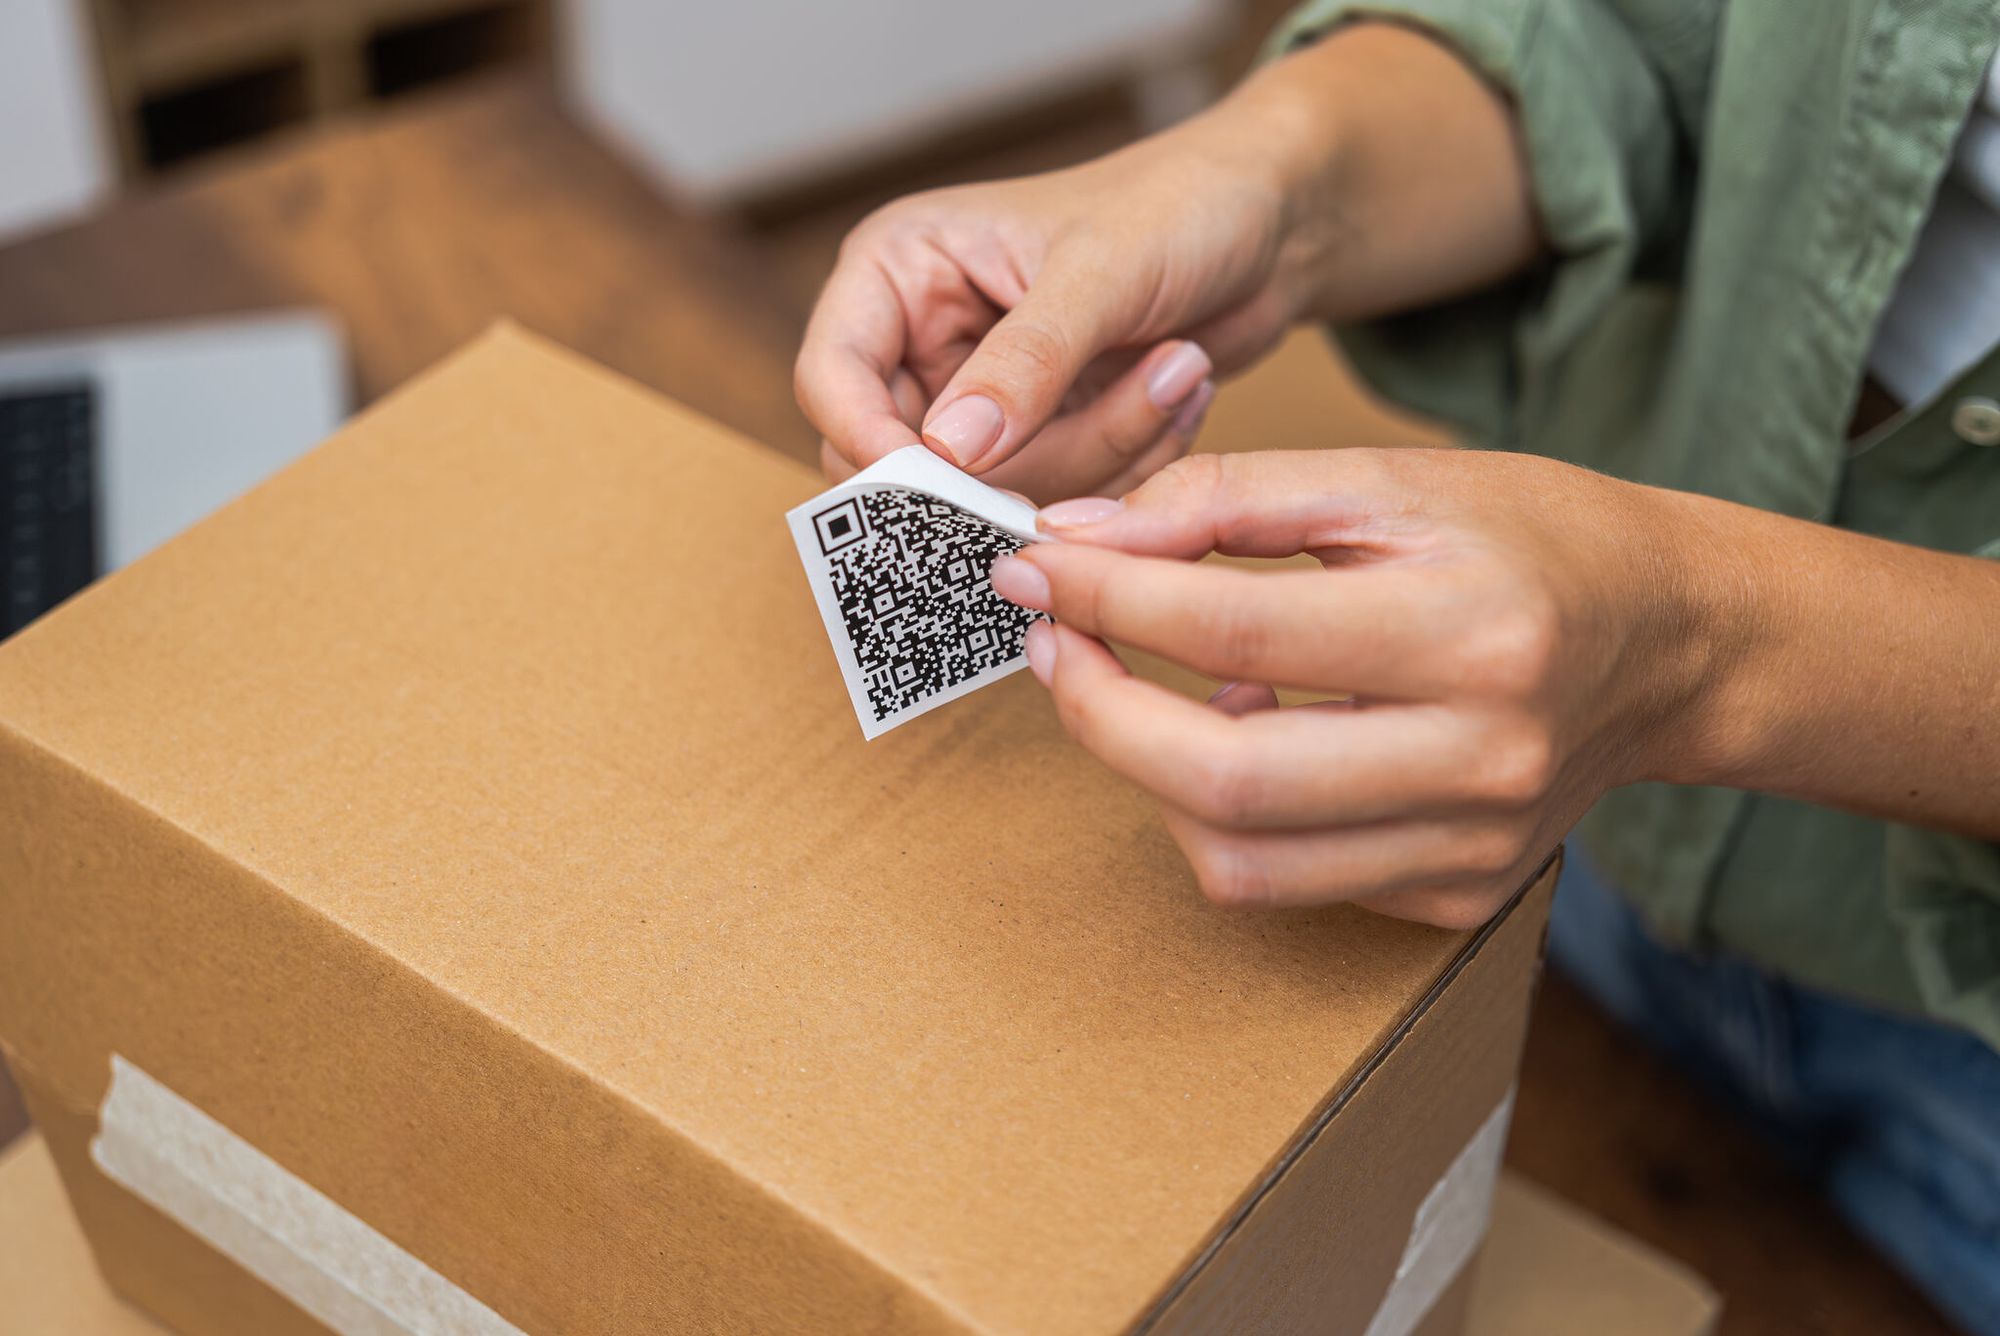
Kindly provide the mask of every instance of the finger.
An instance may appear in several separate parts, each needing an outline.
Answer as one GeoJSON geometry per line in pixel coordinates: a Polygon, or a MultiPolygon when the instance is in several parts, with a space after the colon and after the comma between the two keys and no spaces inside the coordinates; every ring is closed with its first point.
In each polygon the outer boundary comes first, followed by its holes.
{"type": "Polygon", "coordinates": [[[860,471],[835,449],[831,442],[822,439],[820,453],[820,465],[823,473],[830,483],[839,484],[860,471]]]}
{"type": "Polygon", "coordinates": [[[1482,926],[1506,903],[1522,878],[1503,877],[1486,884],[1458,887],[1422,887],[1354,897],[1353,903],[1379,914],[1456,931],[1466,931],[1482,926]]]}
{"type": "Polygon", "coordinates": [[[1238,717],[1261,710],[1277,709],[1279,703],[1275,690],[1266,684],[1236,681],[1225,684],[1209,697],[1207,704],[1227,715],[1238,717]]]}
{"type": "Polygon", "coordinates": [[[1080,408],[1060,415],[1016,454],[982,475],[992,482],[1024,482],[1044,498],[1063,498],[1105,487],[1106,480],[1122,477],[1139,459],[1166,451],[1156,468],[1185,450],[1190,428],[1197,423],[1215,392],[1207,376],[1212,364],[1201,347],[1185,341],[1170,341],[1154,348],[1080,408]]]}
{"type": "Polygon", "coordinates": [[[1451,659],[1441,643],[1465,623],[1446,583],[1418,565],[1345,570],[1248,571],[1214,564],[1174,561],[1061,542],[1032,544],[993,566],[993,585],[1002,597],[1089,634],[1148,650],[1215,677],[1399,699],[1436,695],[1448,687],[1451,659]]]}
{"type": "Polygon", "coordinates": [[[1132,461],[1125,470],[1101,485],[1101,490],[1109,496],[1122,496],[1136,489],[1153,476],[1187,454],[1197,440],[1215,396],[1214,382],[1208,382],[1192,401],[1176,413],[1167,431],[1151,449],[1132,461]]]}
{"type": "Polygon", "coordinates": [[[1057,252],[1051,256],[1018,303],[992,327],[946,385],[923,426],[924,439],[944,457],[972,473],[982,473],[1014,454],[1056,417],[1066,395],[1085,368],[1116,341],[1117,310],[1106,299],[1105,275],[1097,265],[1057,252]]]}
{"type": "Polygon", "coordinates": [[[1072,736],[1113,770],[1147,789],[1171,806],[1219,828],[1268,829],[1353,825],[1395,818],[1478,811],[1492,799],[1483,786],[1495,777],[1479,755],[1476,738],[1445,710],[1431,707],[1366,711],[1254,708],[1241,712],[1204,706],[1157,684],[1135,677],[1100,643],[1058,623],[1037,634],[1036,671],[1049,687],[1060,718],[1072,736]]]}
{"type": "Polygon", "coordinates": [[[1248,556],[1277,557],[1366,542],[1383,534],[1410,510],[1410,501],[1384,464],[1381,452],[1359,448],[1321,451],[1270,451],[1191,456],[1152,477],[1114,505],[1098,498],[1046,508],[1039,521],[1043,530],[1066,540],[1154,555],[1192,557],[1212,551],[1248,556]]]}
{"type": "Polygon", "coordinates": [[[858,257],[843,257],[829,278],[808,325],[794,371],[794,391],[801,409],[839,455],[858,469],[912,442],[913,433],[890,387],[905,351],[906,331],[901,301],[878,268],[858,257]]]}
{"type": "Polygon", "coordinates": [[[1290,300],[1281,288],[1273,285],[1251,300],[1186,331],[1187,336],[1209,350],[1221,375],[1232,375],[1254,364],[1279,343],[1291,325],[1290,300]]]}
{"type": "Polygon", "coordinates": [[[1171,810],[1164,817],[1169,830],[1186,855],[1205,896],[1220,905],[1245,908],[1295,907],[1364,900],[1443,926],[1470,927],[1490,914],[1514,883],[1514,871],[1526,858],[1524,836],[1512,825],[1495,819],[1394,821],[1341,829],[1294,832],[1243,831],[1217,827],[1171,810]]]}
{"type": "Polygon", "coordinates": [[[913,443],[930,399],[917,376],[906,367],[899,366],[890,374],[889,385],[892,399],[900,416],[911,432],[912,439],[905,444],[913,443]]]}
{"type": "MultiPolygon", "coordinates": [[[[911,439],[904,445],[915,443],[916,427],[922,416],[925,400],[921,386],[915,376],[905,368],[899,367],[890,375],[889,386],[892,399],[903,419],[909,426],[911,439]]],[[[820,456],[822,472],[833,483],[844,482],[860,470],[836,449],[831,441],[822,439],[820,456]]],[[[1024,502],[1032,503],[1029,498],[1010,492],[1024,502]]]]}

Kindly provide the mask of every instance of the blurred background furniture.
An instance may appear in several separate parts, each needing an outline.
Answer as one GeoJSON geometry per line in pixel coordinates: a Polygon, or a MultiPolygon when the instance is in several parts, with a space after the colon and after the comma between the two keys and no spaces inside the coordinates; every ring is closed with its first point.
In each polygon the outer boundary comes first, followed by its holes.
{"type": "Polygon", "coordinates": [[[200,171],[131,197],[83,223],[0,249],[0,337],[299,305],[332,312],[347,333],[359,402],[370,400],[458,346],[495,319],[513,317],[756,436],[805,456],[813,444],[786,390],[802,304],[772,287],[756,257],[712,222],[661,202],[635,173],[564,118],[545,82],[514,75],[442,95],[401,115],[361,116],[284,143],[252,146],[224,171],[200,171]]]}
{"type": "Polygon", "coordinates": [[[87,16],[75,0],[10,0],[0,7],[0,124],[9,128],[0,135],[0,236],[25,231],[89,207],[110,191],[115,174],[101,119],[100,89],[96,80],[87,16]]]}
{"type": "MultiPolygon", "coordinates": [[[[488,4],[511,17],[472,21],[477,4],[381,4],[369,0],[95,0],[159,44],[139,64],[223,77],[221,56],[158,55],[205,33],[219,51],[295,51],[285,61],[350,60],[385,26],[495,22],[509,36],[453,39],[477,57],[431,63],[434,79],[332,82],[347,90],[280,121],[195,114],[200,149],[170,157],[162,170],[136,153],[93,190],[124,180],[123,195],[88,219],[0,249],[0,339],[71,329],[303,305],[329,310],[345,329],[359,403],[415,374],[496,318],[515,318],[802,460],[814,457],[818,439],[791,404],[790,363],[807,309],[846,228],[880,202],[914,188],[1055,167],[1126,143],[1153,113],[1134,104],[1131,66],[996,100],[962,124],[921,124],[920,133],[782,181],[758,171],[726,211],[696,208],[660,184],[658,163],[633,163],[578,126],[548,75],[564,20],[560,0],[488,4]],[[328,29],[309,17],[345,14],[328,29]]],[[[1559,977],[1548,978],[1538,1001],[1507,1160],[1515,1169],[1693,1267],[1726,1295],[1723,1333],[1944,1334],[1942,1322],[1762,1148],[1670,1070],[1615,1029],[1559,977]]],[[[1436,430],[1374,404],[1313,332],[1297,332],[1263,366],[1222,390],[1205,431],[1210,442],[1267,448],[1440,443],[1436,430]]],[[[1222,19],[1200,61],[1217,87],[1236,77],[1287,0],[1215,0],[1222,19]]],[[[781,98],[784,90],[757,68],[731,71],[744,99],[781,98]]],[[[161,83],[132,83],[104,113],[130,116],[161,83]]],[[[0,1143],[25,1123],[0,1080],[0,1143]]],[[[0,22],[0,105],[5,105],[8,51],[0,22]]]]}
{"type": "Polygon", "coordinates": [[[708,201],[734,200],[817,181],[1023,105],[1105,84],[1128,83],[1143,113],[1167,119],[1204,101],[1210,85],[1200,72],[1203,54],[1225,25],[1223,0],[1017,0],[1001,5],[982,0],[770,0],[758,5],[661,5],[638,0],[571,0],[565,10],[563,66],[565,85],[589,120],[675,187],[708,201]]]}
{"type": "Polygon", "coordinates": [[[355,106],[476,69],[546,56],[550,44],[548,0],[87,0],[95,34],[101,95],[122,172],[128,181],[216,148],[282,129],[333,117],[355,106]]]}

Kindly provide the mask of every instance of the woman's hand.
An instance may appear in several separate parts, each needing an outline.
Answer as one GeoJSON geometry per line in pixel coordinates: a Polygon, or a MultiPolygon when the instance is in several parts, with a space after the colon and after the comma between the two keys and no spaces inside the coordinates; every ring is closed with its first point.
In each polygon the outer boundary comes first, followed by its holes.
{"type": "Polygon", "coordinates": [[[1239,369],[1264,351],[1297,314],[1280,275],[1282,200],[1273,172],[1250,154],[1229,155],[1197,124],[1077,168],[1029,178],[941,190],[902,199],[870,216],[847,238],[810,323],[795,373],[799,402],[826,439],[823,462],[836,479],[922,437],[959,466],[1041,501],[1091,491],[1121,492],[1186,450],[1214,388],[1210,377],[1239,369]]]}
{"type": "Polygon", "coordinates": [[[1071,734],[1112,768],[1155,793],[1206,894],[1227,905],[1302,905],[1353,899],[1403,917],[1459,928],[1485,921],[1609,786],[1678,773],[1703,743],[1689,718],[1732,651],[1662,555],[1689,537],[1679,497],[1534,457],[1449,451],[1342,451],[1188,457],[1117,503],[1091,499],[1051,507],[1041,522],[1060,542],[1037,544],[995,565],[993,584],[1006,598],[1056,617],[1032,630],[1027,654],[1071,734]],[[1232,683],[1205,705],[1129,674],[1100,639],[1136,646],[1232,683]],[[1213,551],[1260,558],[1312,553],[1323,568],[1257,571],[1186,560],[1213,551]],[[1280,708],[1269,683],[1352,699],[1280,708]]]}
{"type": "Polygon", "coordinates": [[[1249,365],[1297,318],[1361,316],[1466,292],[1521,269],[1537,250],[1524,172],[1506,103],[1444,47],[1408,28],[1359,22],[1260,72],[1204,115],[1112,155],[1062,172],[915,195],[879,210],[849,235],[812,316],[795,372],[798,402],[823,435],[826,469],[840,478],[921,437],[964,469],[1041,501],[1096,491],[1119,495],[1187,450],[1217,378],[1249,365]]]}

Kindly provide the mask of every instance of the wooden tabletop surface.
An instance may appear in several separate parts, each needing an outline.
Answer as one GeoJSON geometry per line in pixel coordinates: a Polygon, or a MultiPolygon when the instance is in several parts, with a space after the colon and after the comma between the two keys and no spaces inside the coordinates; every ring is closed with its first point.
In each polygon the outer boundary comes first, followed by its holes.
{"type": "Polygon", "coordinates": [[[332,312],[345,324],[360,400],[371,401],[505,315],[801,458],[814,458],[817,444],[793,405],[788,385],[801,317],[763,273],[754,253],[694,214],[668,207],[632,170],[559,111],[552,91],[534,77],[507,77],[220,159],[76,225],[0,249],[0,337],[310,303],[332,312]]]}
{"type": "MultiPolygon", "coordinates": [[[[509,316],[790,454],[810,459],[817,442],[790,402],[790,363],[813,281],[844,219],[808,226],[800,244],[753,243],[672,206],[567,118],[537,81],[500,81],[222,161],[73,227],[0,249],[0,336],[299,304],[319,305],[345,322],[360,399],[371,400],[458,346],[495,318],[509,316]]],[[[1558,979],[1548,980],[1538,1000],[1508,1157],[1514,1167],[1698,1269],[1725,1294],[1724,1336],[1794,1333],[1949,1335],[1927,1306],[1766,1153],[1558,979]]],[[[1383,415],[1296,344],[1266,370],[1225,392],[1209,429],[1249,432],[1266,446],[1344,439],[1413,439],[1408,424],[1383,415]]],[[[14,1116],[0,1078],[0,1142],[14,1116]]]]}

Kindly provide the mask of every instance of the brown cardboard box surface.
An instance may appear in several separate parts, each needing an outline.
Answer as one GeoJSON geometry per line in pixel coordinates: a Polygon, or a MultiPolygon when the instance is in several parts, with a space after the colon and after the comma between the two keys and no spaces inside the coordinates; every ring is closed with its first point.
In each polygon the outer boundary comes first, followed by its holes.
{"type": "MultiPolygon", "coordinates": [[[[1503,1176],[1495,1202],[1491,1237],[1472,1288],[1466,1336],[1708,1336],[1718,1307],[1711,1291],[1690,1273],[1522,1179],[1503,1176]]],[[[45,1148],[32,1134],[0,1153],[0,1331],[29,1336],[159,1336],[162,1329],[112,1296],[97,1275],[45,1148]]]]}
{"type": "Polygon", "coordinates": [[[292,469],[0,648],[0,1035],[112,1282],[190,1332],[312,1330],[312,1324],[95,1170],[87,1146],[116,1051],[529,1332],[828,1329],[1103,1332],[1227,1311],[1254,1325],[1318,1303],[1323,1330],[1361,1332],[1395,1269],[1416,1203],[1507,1090],[1518,1053],[1546,886],[1490,929],[1484,943],[1351,910],[1233,915],[1203,904],[1150,804],[1069,744],[1025,675],[863,745],[781,520],[818,482],[803,470],[530,337],[502,330],[377,408],[292,469]]]}

